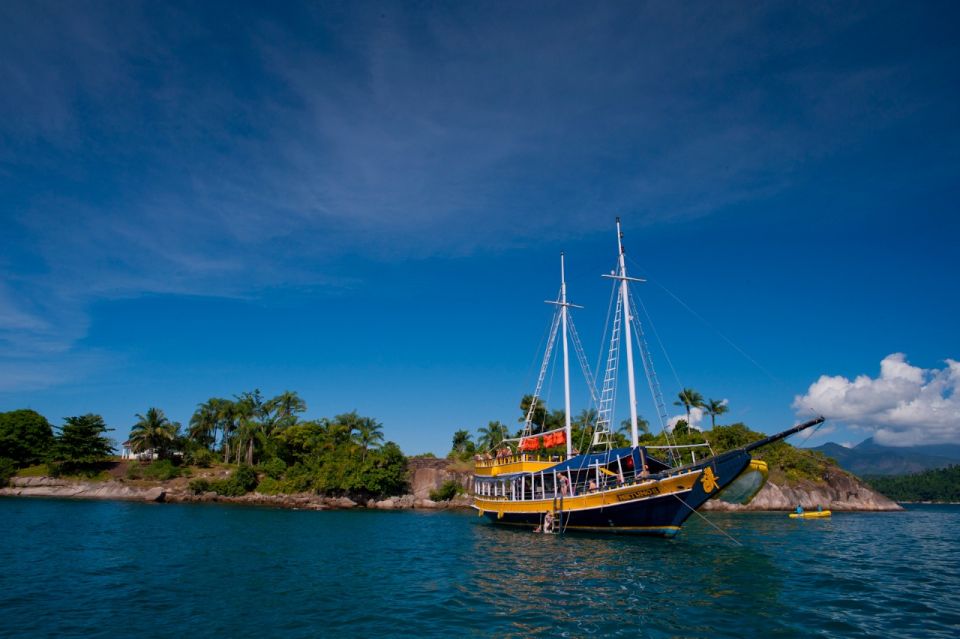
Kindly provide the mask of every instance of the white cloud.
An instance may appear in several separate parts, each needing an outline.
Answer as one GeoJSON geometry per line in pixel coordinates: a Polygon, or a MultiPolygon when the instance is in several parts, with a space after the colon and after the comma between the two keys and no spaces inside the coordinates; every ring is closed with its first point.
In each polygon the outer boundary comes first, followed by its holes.
{"type": "Polygon", "coordinates": [[[880,367],[880,375],[876,379],[863,374],[851,381],[845,377],[824,375],[811,385],[805,395],[796,397],[793,406],[798,413],[816,413],[872,432],[876,441],[884,445],[903,446],[960,441],[960,362],[950,359],[945,360],[946,367],[941,369],[924,369],[909,364],[903,353],[895,353],[883,358],[880,367]]]}
{"type": "MultiPolygon", "coordinates": [[[[692,407],[690,411],[690,421],[689,426],[696,430],[703,431],[701,424],[706,413],[703,409],[696,407],[692,407]]],[[[672,432],[676,425],[681,420],[687,420],[687,416],[685,412],[683,414],[677,415],[670,418],[667,423],[667,430],[672,432]]]]}

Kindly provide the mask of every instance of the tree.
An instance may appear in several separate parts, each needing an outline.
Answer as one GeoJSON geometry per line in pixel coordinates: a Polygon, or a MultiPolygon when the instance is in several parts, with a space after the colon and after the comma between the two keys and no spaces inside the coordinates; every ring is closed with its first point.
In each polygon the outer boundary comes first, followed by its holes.
{"type": "Polygon", "coordinates": [[[598,416],[596,409],[590,408],[583,408],[572,420],[572,426],[578,426],[582,428],[595,424],[598,416]]]}
{"type": "Polygon", "coordinates": [[[753,431],[740,422],[732,425],[714,427],[709,434],[709,441],[715,453],[719,454],[731,450],[745,446],[764,437],[764,435],[753,431]]]}
{"type": "Polygon", "coordinates": [[[7,458],[13,461],[17,466],[26,466],[40,463],[46,456],[54,441],[53,430],[47,419],[33,410],[21,409],[0,414],[0,458],[7,458]]]}
{"type": "Polygon", "coordinates": [[[704,406],[704,401],[702,395],[693,389],[685,388],[678,395],[679,400],[673,403],[675,404],[673,405],[685,407],[687,416],[686,423],[688,426],[691,422],[690,415],[692,407],[701,408],[704,406]]]}
{"type": "Polygon", "coordinates": [[[107,427],[101,416],[93,414],[87,414],[82,416],[66,417],[64,425],[60,428],[52,449],[52,456],[55,461],[62,462],[64,469],[69,470],[77,469],[92,465],[103,461],[114,452],[112,442],[103,434],[113,430],[107,427]]]}
{"type": "Polygon", "coordinates": [[[188,436],[192,441],[209,449],[216,445],[218,429],[223,434],[224,445],[226,438],[226,429],[225,424],[228,411],[229,400],[218,398],[211,398],[206,402],[198,404],[196,410],[190,419],[188,436]]]}
{"type": "Polygon", "coordinates": [[[477,446],[482,450],[492,450],[508,437],[508,430],[506,425],[499,421],[489,421],[487,426],[481,427],[478,431],[478,441],[477,446]]]}
{"type": "Polygon", "coordinates": [[[269,425],[267,429],[270,433],[290,427],[297,422],[297,415],[306,411],[307,407],[305,402],[295,391],[286,391],[266,401],[263,406],[269,425]]]}
{"type": "Polygon", "coordinates": [[[362,450],[361,458],[361,462],[365,461],[368,449],[373,448],[375,449],[380,447],[384,439],[382,428],[382,424],[378,423],[375,419],[367,417],[361,417],[357,421],[351,436],[353,440],[362,450]]]}
{"type": "Polygon", "coordinates": [[[711,417],[711,427],[712,429],[716,427],[715,418],[718,416],[728,412],[727,399],[722,400],[708,399],[704,405],[704,409],[711,417]]]}
{"type": "Polygon", "coordinates": [[[147,410],[145,415],[137,414],[138,421],[132,428],[129,438],[132,451],[140,453],[150,450],[155,451],[159,459],[166,459],[174,445],[179,433],[180,425],[169,420],[160,409],[152,407],[147,410]]]}
{"type": "Polygon", "coordinates": [[[474,454],[475,450],[475,446],[469,431],[464,429],[460,429],[455,432],[452,439],[452,448],[449,456],[453,457],[464,458],[474,454]]]}
{"type": "Polygon", "coordinates": [[[526,421],[528,414],[530,415],[532,432],[539,432],[553,430],[565,426],[565,412],[560,409],[549,411],[539,397],[534,404],[533,395],[525,395],[521,398],[520,407],[522,414],[518,421],[522,423],[526,421]],[[531,405],[534,406],[531,413],[531,405]]]}
{"type": "Polygon", "coordinates": [[[236,428],[238,440],[236,448],[236,463],[240,465],[242,450],[246,448],[246,464],[253,466],[254,450],[257,434],[262,427],[266,413],[263,396],[259,389],[238,395],[233,405],[232,414],[236,428]]]}
{"type": "MultiPolygon", "coordinates": [[[[630,419],[623,419],[621,425],[616,434],[628,442],[631,436],[632,426],[630,419]]],[[[637,421],[638,439],[646,437],[650,434],[649,422],[638,414],[637,421]]],[[[618,445],[625,445],[627,444],[622,444],[618,441],[618,445]]]]}

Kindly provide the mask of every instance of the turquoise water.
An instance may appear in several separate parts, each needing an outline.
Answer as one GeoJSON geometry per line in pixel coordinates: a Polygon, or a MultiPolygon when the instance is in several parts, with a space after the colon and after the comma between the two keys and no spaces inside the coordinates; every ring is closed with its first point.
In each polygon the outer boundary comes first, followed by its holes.
{"type": "Polygon", "coordinates": [[[697,519],[690,522],[676,539],[556,536],[493,527],[466,512],[306,512],[210,505],[169,505],[0,498],[0,523],[5,534],[0,553],[0,637],[148,637],[481,636],[516,637],[543,636],[719,637],[866,636],[960,637],[960,507],[913,507],[907,513],[837,515],[830,521],[796,521],[783,514],[710,515],[710,519],[742,543],[739,547],[697,519]]]}

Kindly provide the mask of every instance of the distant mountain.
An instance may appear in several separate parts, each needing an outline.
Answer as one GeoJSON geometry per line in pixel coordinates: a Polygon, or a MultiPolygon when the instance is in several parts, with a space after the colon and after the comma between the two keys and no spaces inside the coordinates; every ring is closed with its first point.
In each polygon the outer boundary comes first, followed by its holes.
{"type": "Polygon", "coordinates": [[[859,476],[870,475],[900,475],[919,472],[930,469],[941,468],[954,464],[960,463],[960,444],[929,445],[909,447],[890,447],[877,444],[871,437],[851,449],[831,442],[812,449],[818,451],[836,460],[842,468],[859,476]]]}

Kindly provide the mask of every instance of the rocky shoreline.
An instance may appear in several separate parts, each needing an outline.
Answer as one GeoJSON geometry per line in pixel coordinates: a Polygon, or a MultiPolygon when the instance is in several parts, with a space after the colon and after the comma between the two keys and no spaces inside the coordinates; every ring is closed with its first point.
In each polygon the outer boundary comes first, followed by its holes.
{"type": "Polygon", "coordinates": [[[823,482],[804,481],[793,486],[781,485],[769,481],[748,505],[731,504],[715,499],[709,501],[701,508],[711,511],[792,511],[799,503],[804,509],[814,510],[819,506],[835,512],[884,512],[904,510],[902,506],[870,488],[856,477],[840,470],[829,473],[823,482]]]}
{"type": "MultiPolygon", "coordinates": [[[[154,485],[136,485],[118,480],[99,482],[73,481],[50,477],[13,477],[9,487],[0,488],[0,496],[37,497],[179,503],[222,503],[317,511],[361,508],[377,510],[425,509],[429,510],[470,508],[472,501],[471,497],[461,496],[448,501],[437,502],[428,498],[429,492],[445,481],[453,479],[467,483],[467,478],[446,468],[444,460],[432,460],[411,472],[411,494],[380,499],[356,500],[345,497],[330,497],[308,493],[270,495],[253,492],[243,496],[229,497],[210,492],[195,494],[179,482],[159,482],[154,485]]],[[[799,504],[806,509],[816,509],[818,505],[833,511],[864,512],[901,511],[902,506],[872,490],[853,476],[838,472],[825,483],[806,482],[795,486],[783,486],[769,481],[749,505],[730,504],[717,500],[709,500],[702,508],[708,511],[791,511],[799,504]]]]}
{"type": "Polygon", "coordinates": [[[377,500],[371,499],[359,502],[346,497],[327,497],[309,493],[269,495],[254,492],[243,496],[229,497],[210,492],[199,494],[169,483],[152,486],[136,486],[116,481],[94,482],[73,481],[50,477],[13,477],[8,487],[0,488],[0,496],[36,497],[176,503],[226,503],[262,506],[287,509],[320,510],[363,508],[382,510],[425,509],[432,510],[469,507],[473,501],[466,497],[459,497],[449,501],[438,502],[411,494],[377,500]]]}

